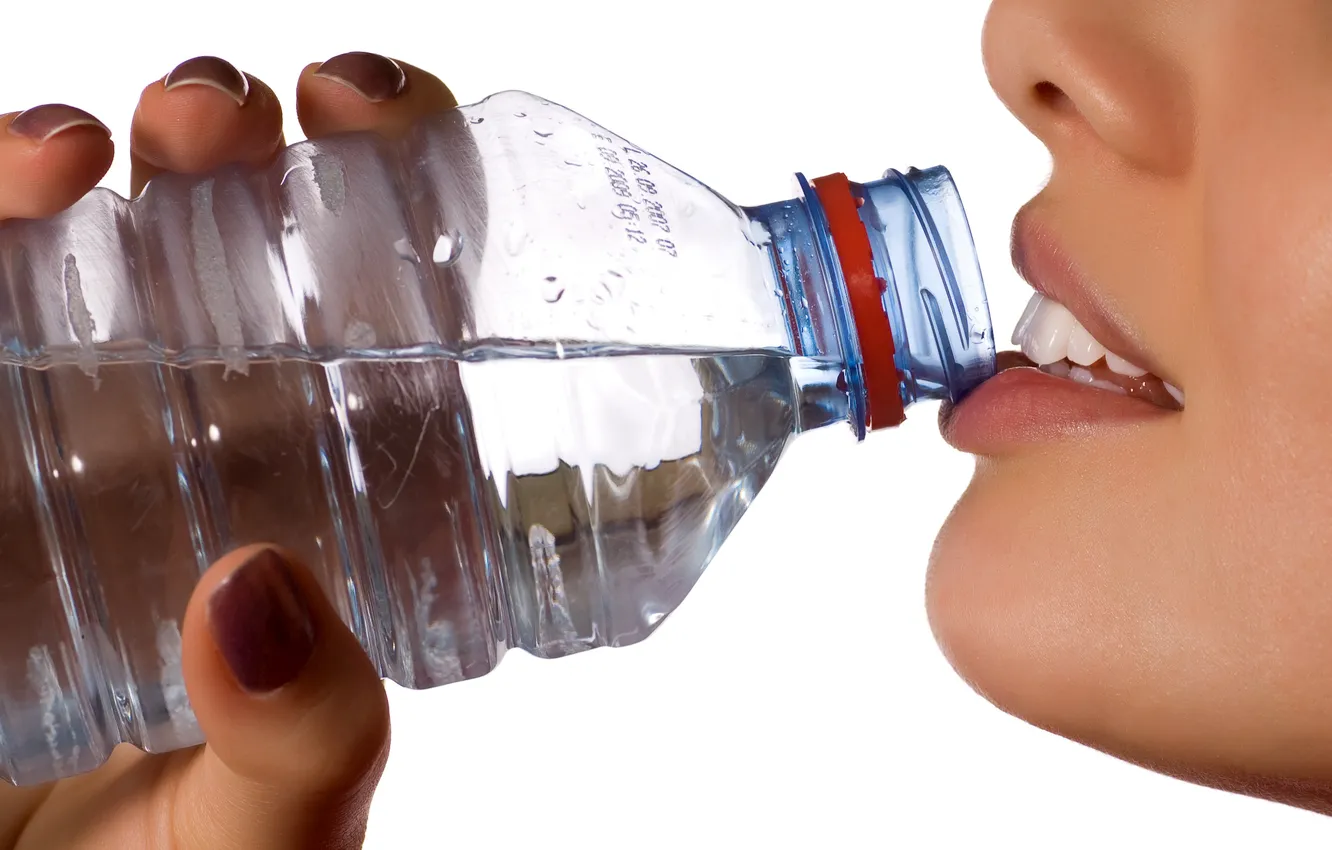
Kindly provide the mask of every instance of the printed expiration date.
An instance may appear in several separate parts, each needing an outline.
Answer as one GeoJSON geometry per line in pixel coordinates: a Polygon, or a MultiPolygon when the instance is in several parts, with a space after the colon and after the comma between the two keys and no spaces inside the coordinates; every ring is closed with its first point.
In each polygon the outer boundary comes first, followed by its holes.
{"type": "Polygon", "coordinates": [[[657,198],[658,190],[643,151],[627,145],[617,145],[616,141],[598,132],[594,136],[600,143],[599,151],[611,190],[619,200],[611,211],[611,215],[624,223],[624,232],[630,241],[643,245],[653,244],[659,250],[672,257],[678,256],[678,249],[670,237],[671,227],[663,204],[657,198]]]}

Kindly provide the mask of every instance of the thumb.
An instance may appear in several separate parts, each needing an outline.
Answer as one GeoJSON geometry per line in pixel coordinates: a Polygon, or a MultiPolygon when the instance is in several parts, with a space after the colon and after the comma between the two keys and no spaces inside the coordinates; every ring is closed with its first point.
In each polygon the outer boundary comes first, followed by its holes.
{"type": "Polygon", "coordinates": [[[215,564],[202,578],[189,603],[184,626],[183,676],[207,744],[181,778],[174,804],[176,833],[182,847],[267,849],[324,848],[344,850],[362,847],[370,803],[388,755],[389,719],[385,688],[358,641],[340,620],[309,571],[280,549],[260,546],[238,550],[215,564]]]}

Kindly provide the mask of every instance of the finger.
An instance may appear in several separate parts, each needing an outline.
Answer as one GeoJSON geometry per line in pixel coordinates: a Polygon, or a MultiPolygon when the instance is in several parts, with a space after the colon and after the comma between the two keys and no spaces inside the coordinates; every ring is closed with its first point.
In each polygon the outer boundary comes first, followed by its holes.
{"type": "Polygon", "coordinates": [[[154,175],[164,172],[191,174],[206,172],[231,163],[263,164],[272,159],[282,144],[282,110],[276,95],[267,85],[218,57],[204,56],[188,60],[143,90],[133,118],[131,134],[131,193],[136,196],[154,175]]]}
{"type": "Polygon", "coordinates": [[[109,129],[88,112],[63,104],[45,104],[22,112],[0,115],[0,220],[11,218],[43,218],[67,208],[94,187],[109,170],[115,152],[109,129]]]}
{"type": "Polygon", "coordinates": [[[187,689],[208,744],[181,783],[175,808],[185,847],[221,846],[268,850],[315,847],[339,850],[361,847],[371,798],[388,755],[389,721],[386,692],[368,657],[323,595],[311,574],[284,552],[264,547],[247,547],[222,560],[204,575],[188,606],[184,629],[184,670],[187,689]]]}
{"type": "Polygon", "coordinates": [[[310,139],[341,132],[369,130],[391,137],[400,135],[422,116],[456,107],[456,98],[444,83],[434,76],[403,62],[372,53],[354,52],[336,56],[321,64],[308,65],[302,72],[297,87],[297,114],[304,132],[310,139]]]}

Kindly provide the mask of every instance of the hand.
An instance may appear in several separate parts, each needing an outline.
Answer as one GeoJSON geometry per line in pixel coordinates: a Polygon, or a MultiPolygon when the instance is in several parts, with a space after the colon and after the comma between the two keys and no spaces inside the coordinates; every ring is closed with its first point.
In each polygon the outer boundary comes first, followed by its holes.
{"type": "MultiPolygon", "coordinates": [[[[0,787],[0,850],[104,848],[242,848],[248,850],[361,847],[370,803],[388,755],[389,727],[386,693],[369,659],[324,596],[313,576],[288,553],[255,545],[229,554],[204,575],[190,600],[182,631],[184,680],[207,745],[153,757],[122,744],[103,768],[39,788],[0,787]]],[[[131,132],[132,193],[137,194],[156,173],[201,173],[231,163],[266,164],[283,146],[281,106],[271,88],[218,59],[204,57],[184,63],[142,92],[131,132]]],[[[70,106],[49,105],[0,116],[0,219],[50,216],[77,201],[106,174],[114,154],[109,132],[94,116],[70,106]]],[[[422,115],[457,105],[445,84],[413,67],[369,54],[347,54],[304,69],[297,84],[297,114],[309,138],[353,130],[398,134],[422,115]]]]}

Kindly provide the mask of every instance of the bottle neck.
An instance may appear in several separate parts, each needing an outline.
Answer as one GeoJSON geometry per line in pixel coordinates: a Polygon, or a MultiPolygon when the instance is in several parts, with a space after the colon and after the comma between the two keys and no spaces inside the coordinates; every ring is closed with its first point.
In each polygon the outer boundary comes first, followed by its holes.
{"type": "Polygon", "coordinates": [[[950,173],[940,167],[927,170],[888,171],[881,180],[860,185],[837,173],[811,182],[798,174],[802,197],[744,210],[768,231],[776,278],[784,289],[793,354],[839,366],[838,389],[847,395],[846,416],[860,439],[869,431],[900,425],[909,406],[929,400],[958,401],[995,373],[995,342],[984,285],[965,212],[950,173]]]}

